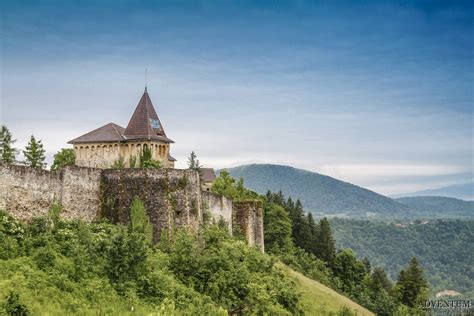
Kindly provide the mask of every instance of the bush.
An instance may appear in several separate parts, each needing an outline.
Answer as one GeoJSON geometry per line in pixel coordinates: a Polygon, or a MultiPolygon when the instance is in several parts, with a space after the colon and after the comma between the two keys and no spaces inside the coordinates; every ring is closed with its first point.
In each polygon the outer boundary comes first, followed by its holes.
{"type": "Polygon", "coordinates": [[[20,316],[25,316],[29,315],[29,311],[27,307],[27,306],[22,303],[21,302],[19,298],[19,294],[12,292],[10,292],[4,304],[5,311],[7,315],[20,316]]]}
{"type": "Polygon", "coordinates": [[[299,299],[300,295],[296,283],[275,267],[275,259],[247,246],[245,242],[231,238],[226,230],[214,225],[203,228],[198,235],[179,230],[171,239],[164,238],[155,248],[146,238],[146,216],[135,216],[134,226],[126,227],[105,222],[89,223],[79,221],[65,222],[57,216],[54,221],[48,216],[24,225],[0,212],[0,234],[2,241],[0,248],[2,259],[0,274],[0,298],[5,297],[3,309],[14,315],[39,314],[113,314],[154,314],[164,312],[187,315],[225,315],[229,312],[252,314],[301,314],[299,299]]]}
{"type": "Polygon", "coordinates": [[[261,253],[257,250],[249,247],[242,241],[236,241],[230,238],[226,230],[214,225],[203,231],[201,243],[198,237],[190,234],[185,231],[180,231],[175,237],[170,250],[170,267],[181,282],[210,297],[215,302],[232,313],[283,314],[298,314],[302,312],[299,303],[300,294],[295,282],[275,267],[275,259],[261,253]]]}

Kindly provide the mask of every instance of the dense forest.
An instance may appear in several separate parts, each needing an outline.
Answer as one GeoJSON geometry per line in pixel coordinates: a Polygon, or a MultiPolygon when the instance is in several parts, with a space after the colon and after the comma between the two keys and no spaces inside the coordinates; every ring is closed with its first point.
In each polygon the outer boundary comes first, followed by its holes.
{"type": "Polygon", "coordinates": [[[423,274],[423,269],[415,257],[409,258],[404,264],[409,266],[401,268],[396,283],[392,283],[388,278],[383,268],[372,265],[368,259],[359,260],[351,249],[341,249],[337,251],[330,223],[325,217],[316,222],[311,212],[305,212],[299,198],[295,201],[290,197],[286,198],[281,191],[277,193],[268,192],[263,196],[245,188],[243,177],[238,182],[226,171],[222,171],[212,187],[212,191],[234,199],[260,199],[264,206],[264,232],[266,251],[294,269],[315,280],[327,285],[340,292],[379,315],[385,315],[424,314],[419,305],[427,298],[428,290],[428,285],[423,274]]]}
{"type": "Polygon", "coordinates": [[[415,197],[404,197],[395,199],[400,203],[404,204],[415,210],[419,218],[421,217],[433,219],[433,218],[470,219],[474,219],[474,201],[466,201],[449,197],[435,196],[419,196],[415,197]]]}
{"type": "Polygon", "coordinates": [[[461,293],[466,297],[474,297],[474,255],[472,242],[474,238],[474,220],[446,220],[416,221],[407,224],[401,223],[388,223],[373,221],[365,221],[341,219],[331,219],[331,224],[338,247],[343,248],[347,247],[353,249],[360,258],[367,257],[374,264],[385,268],[392,279],[396,279],[399,271],[411,257],[416,256],[425,269],[426,275],[433,293],[443,290],[455,290],[461,293]]]}

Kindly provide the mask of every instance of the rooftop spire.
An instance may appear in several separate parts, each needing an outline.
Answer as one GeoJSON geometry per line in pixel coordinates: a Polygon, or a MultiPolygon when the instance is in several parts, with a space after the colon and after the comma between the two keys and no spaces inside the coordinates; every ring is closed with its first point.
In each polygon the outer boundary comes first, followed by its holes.
{"type": "Polygon", "coordinates": [[[145,86],[145,90],[132,116],[124,133],[125,139],[152,139],[161,140],[165,142],[172,142],[172,140],[168,139],[158,116],[154,108],[150,98],[147,92],[147,88],[145,86]]]}
{"type": "Polygon", "coordinates": [[[145,68],[145,92],[147,92],[147,68],[145,68]]]}

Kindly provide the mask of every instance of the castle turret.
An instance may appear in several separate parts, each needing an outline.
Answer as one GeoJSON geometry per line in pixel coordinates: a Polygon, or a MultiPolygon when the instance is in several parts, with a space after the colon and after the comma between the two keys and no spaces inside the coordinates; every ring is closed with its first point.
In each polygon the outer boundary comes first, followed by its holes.
{"type": "Polygon", "coordinates": [[[128,124],[126,129],[114,123],[110,123],[72,140],[69,143],[74,145],[76,157],[76,165],[83,166],[101,168],[110,168],[115,161],[122,160],[126,167],[130,167],[130,163],[135,160],[137,162],[144,148],[150,148],[153,159],[161,161],[164,167],[174,167],[175,160],[170,154],[170,144],[174,142],[167,137],[162,124],[153,105],[146,88],[128,124]]]}

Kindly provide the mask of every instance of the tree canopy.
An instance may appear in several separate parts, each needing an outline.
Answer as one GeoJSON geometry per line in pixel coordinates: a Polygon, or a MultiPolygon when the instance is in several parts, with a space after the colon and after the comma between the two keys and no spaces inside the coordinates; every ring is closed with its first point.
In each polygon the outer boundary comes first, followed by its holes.
{"type": "Polygon", "coordinates": [[[68,149],[62,148],[59,152],[54,155],[54,160],[52,165],[51,166],[51,170],[54,171],[66,166],[73,165],[75,164],[75,154],[74,149],[68,149]]]}
{"type": "Polygon", "coordinates": [[[33,168],[42,169],[46,166],[45,159],[45,151],[42,144],[41,140],[37,140],[32,134],[30,139],[23,152],[25,159],[25,163],[29,166],[33,168]]]}
{"type": "Polygon", "coordinates": [[[13,146],[13,144],[17,141],[15,140],[14,140],[11,133],[8,128],[4,125],[2,125],[0,131],[0,161],[1,163],[10,164],[14,163],[16,158],[16,150],[13,146]]]}

